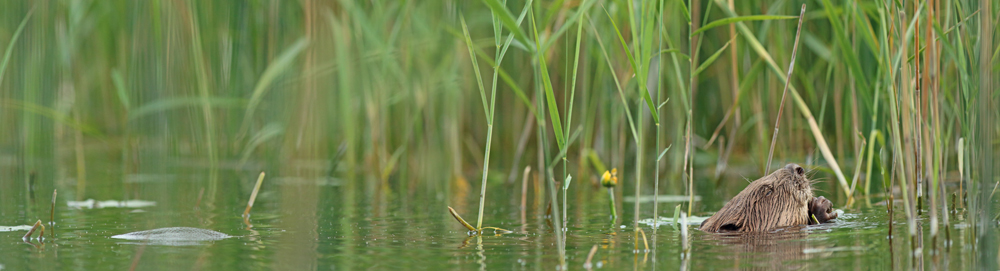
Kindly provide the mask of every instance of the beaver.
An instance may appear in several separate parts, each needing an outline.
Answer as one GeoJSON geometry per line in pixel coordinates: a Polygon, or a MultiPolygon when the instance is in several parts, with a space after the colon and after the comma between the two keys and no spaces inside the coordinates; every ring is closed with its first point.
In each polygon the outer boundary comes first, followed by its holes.
{"type": "Polygon", "coordinates": [[[708,232],[761,232],[783,227],[810,224],[825,223],[835,218],[839,215],[831,208],[831,202],[824,197],[814,197],[811,186],[811,182],[806,178],[803,168],[795,164],[789,164],[784,167],[751,183],[730,201],[725,204],[722,209],[703,222],[699,229],[708,232]]]}

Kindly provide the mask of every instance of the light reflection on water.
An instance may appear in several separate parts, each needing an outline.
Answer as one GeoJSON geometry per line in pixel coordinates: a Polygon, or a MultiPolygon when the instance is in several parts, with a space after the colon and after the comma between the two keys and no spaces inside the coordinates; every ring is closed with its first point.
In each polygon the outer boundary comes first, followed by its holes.
{"type": "MultiPolygon", "coordinates": [[[[6,270],[128,270],[137,260],[137,270],[178,269],[221,270],[298,270],[415,269],[448,270],[490,269],[554,270],[558,262],[554,236],[544,217],[547,202],[530,189],[522,222],[519,185],[490,184],[484,225],[511,229],[513,233],[473,237],[447,213],[446,206],[452,205],[471,221],[475,219],[478,195],[440,200],[438,191],[375,188],[368,179],[352,181],[325,177],[323,170],[282,172],[272,168],[253,209],[249,226],[240,218],[258,169],[220,170],[217,195],[206,195],[206,169],[183,166],[162,166],[165,171],[126,175],[109,168],[91,171],[86,197],[101,200],[157,202],[137,208],[74,208],[66,203],[79,197],[73,180],[59,179],[59,173],[40,173],[34,203],[22,193],[6,192],[0,200],[0,225],[18,225],[48,218],[48,193],[40,192],[58,187],[60,192],[56,213],[55,240],[48,233],[45,239],[27,244],[20,240],[25,231],[0,232],[0,262],[6,270]],[[178,246],[141,242],[123,242],[109,236],[142,230],[183,226],[214,230],[237,237],[178,246]],[[311,211],[296,212],[299,193],[316,194],[311,211]],[[136,182],[134,176],[158,176],[136,182]]],[[[643,225],[653,250],[635,253],[630,204],[622,210],[617,224],[609,223],[605,191],[582,184],[570,189],[566,258],[571,269],[582,269],[591,247],[598,245],[591,267],[595,269],[789,269],[910,269],[915,259],[934,269],[970,269],[968,242],[960,221],[951,221],[951,246],[945,249],[943,237],[936,239],[938,249],[933,251],[927,225],[921,228],[924,240],[920,259],[911,256],[908,236],[898,235],[890,242],[884,205],[841,213],[836,223],[805,227],[762,236],[732,236],[705,233],[689,227],[691,247],[689,258],[683,258],[680,232],[666,225],[655,230],[643,225]]],[[[893,233],[904,235],[907,227],[897,211],[893,233]]],[[[9,166],[4,166],[2,179],[16,179],[9,166]]],[[[6,183],[3,189],[21,189],[15,183],[6,183]]],[[[645,203],[641,211],[648,215],[653,207],[645,203]]],[[[673,212],[673,208],[660,207],[663,212],[673,212]]],[[[706,216],[711,213],[701,211],[695,215],[706,216]]],[[[710,203],[719,199],[705,198],[710,203]]]]}

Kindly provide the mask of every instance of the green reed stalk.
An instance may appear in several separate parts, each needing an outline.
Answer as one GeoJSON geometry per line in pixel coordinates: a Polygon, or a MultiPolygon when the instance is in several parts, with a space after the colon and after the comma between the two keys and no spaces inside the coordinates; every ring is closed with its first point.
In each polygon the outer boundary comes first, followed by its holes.
{"type": "Polygon", "coordinates": [[[567,191],[572,180],[572,176],[567,176],[565,180],[564,181],[562,189],[562,199],[563,203],[562,214],[563,220],[562,229],[564,232],[567,231],[568,227],[567,216],[567,191]]]}
{"type": "MultiPolygon", "coordinates": [[[[194,62],[195,73],[197,81],[203,116],[205,123],[207,151],[212,168],[213,176],[210,181],[214,184],[214,170],[217,160],[215,146],[215,131],[216,127],[210,101],[212,94],[210,94],[208,73],[205,62],[208,61],[204,56],[200,31],[197,15],[193,3],[187,5],[188,9],[187,11],[189,30],[191,34],[192,62],[194,62]]],[[[215,185],[211,185],[212,189],[209,195],[214,195],[215,185]]]]}
{"type": "MultiPolygon", "coordinates": [[[[538,61],[538,67],[536,71],[540,76],[535,80],[540,80],[542,85],[547,104],[544,104],[548,109],[549,114],[557,144],[561,152],[566,150],[568,146],[562,133],[562,125],[560,120],[553,90],[545,56],[545,52],[542,48],[538,34],[538,30],[534,13],[530,11],[531,17],[532,32],[536,48],[535,55],[538,61]]],[[[553,210],[554,225],[562,225],[558,216],[559,208],[554,176],[552,172],[552,165],[554,162],[546,166],[549,182],[547,182],[548,189],[550,193],[553,210]]],[[[559,255],[559,266],[565,266],[565,233],[558,229],[555,233],[559,255]]],[[[544,140],[540,128],[539,135],[544,140]]],[[[543,102],[538,104],[542,106],[543,102]]]]}
{"type": "Polygon", "coordinates": [[[613,224],[616,219],[617,219],[617,215],[615,203],[615,195],[613,186],[608,188],[609,198],[609,205],[611,213],[611,218],[613,224]]]}
{"type": "MultiPolygon", "coordinates": [[[[655,223],[659,218],[658,208],[659,184],[659,179],[660,165],[663,155],[659,154],[655,160],[654,173],[654,193],[653,208],[654,232],[653,237],[655,249],[657,237],[655,233],[658,228],[659,224],[655,223]]],[[[663,34],[664,4],[664,0],[658,0],[659,13],[657,19],[657,37],[658,43],[657,48],[663,48],[663,34]]],[[[657,60],[656,91],[657,89],[656,101],[659,102],[663,95],[661,70],[663,65],[663,53],[657,53],[657,60]]],[[[660,151],[661,133],[661,127],[659,123],[655,123],[655,135],[654,139],[656,152],[660,151]]],[[[666,102],[656,107],[657,116],[659,114],[659,110],[666,102]]],[[[663,153],[667,152],[664,149],[663,153]]]]}
{"type": "Polygon", "coordinates": [[[872,176],[872,166],[874,155],[875,157],[874,148],[877,141],[884,147],[885,145],[881,137],[879,130],[873,129],[870,134],[868,138],[869,143],[867,153],[867,160],[866,162],[864,191],[866,207],[870,207],[870,188],[872,176]]]}
{"type": "MultiPolygon", "coordinates": [[[[624,91],[618,78],[614,70],[614,66],[612,63],[607,50],[604,46],[596,30],[591,23],[591,26],[598,38],[596,39],[602,50],[602,52],[609,67],[612,71],[611,73],[613,78],[626,114],[629,126],[633,136],[633,139],[637,146],[637,152],[641,153],[641,134],[636,129],[635,121],[633,121],[631,111],[628,106],[624,91]]],[[[638,219],[639,203],[638,198],[640,191],[640,187],[639,176],[641,176],[640,166],[641,162],[641,154],[637,154],[636,190],[635,219],[633,227],[636,234],[638,234],[638,219]]],[[[605,8],[605,12],[612,24],[612,26],[618,35],[619,41],[621,42],[623,50],[626,52],[628,58],[635,68],[634,61],[631,53],[610,13],[605,8]]],[[[638,85],[644,85],[643,82],[638,85]]],[[[638,71],[636,68],[634,71],[638,71]]],[[[641,82],[644,80],[638,80],[641,82]]],[[[641,122],[641,114],[640,119],[641,122]]]]}
{"type": "MultiPolygon", "coordinates": [[[[2,84],[7,66],[11,57],[14,47],[28,21],[33,13],[34,8],[32,8],[25,16],[22,20],[9,41],[4,53],[2,60],[0,60],[0,87],[2,84]]],[[[34,123],[29,120],[28,114],[22,114],[22,119],[24,124],[23,131],[31,131],[31,124],[34,123]]],[[[30,102],[32,99],[27,98],[33,96],[33,92],[29,92],[25,88],[24,92],[26,100],[30,102]]],[[[31,189],[27,178],[25,179],[26,191],[31,189]]],[[[28,147],[31,148],[32,144],[28,144],[28,147]]]]}
{"type": "Polygon", "coordinates": [[[489,107],[487,103],[485,91],[473,46],[464,17],[461,17],[462,28],[466,44],[468,48],[470,57],[480,92],[487,120],[487,141],[485,149],[483,172],[482,177],[479,210],[476,228],[477,230],[482,228],[482,224],[486,192],[487,180],[493,127],[493,111],[495,99],[495,87],[492,92],[492,96],[489,107]]]}
{"type": "MultiPolygon", "coordinates": [[[[855,172],[853,176],[851,185],[850,192],[853,196],[856,190],[856,186],[860,176],[862,162],[863,162],[864,153],[867,142],[863,140],[856,156],[856,161],[855,172]]],[[[853,205],[853,202],[849,201],[845,206],[849,207],[853,205]]]]}
{"type": "MultiPolygon", "coordinates": [[[[568,117],[565,126],[565,131],[570,131],[571,127],[577,82],[577,79],[579,64],[580,47],[582,38],[582,19],[586,6],[581,6],[577,12],[577,18],[576,22],[577,26],[572,71],[572,78],[567,84],[571,85],[569,101],[565,102],[566,110],[564,114],[568,117]]],[[[566,179],[563,190],[563,228],[567,227],[567,221],[566,212],[567,207],[566,202],[566,193],[570,182],[572,178],[568,173],[566,168],[568,163],[565,154],[562,154],[563,170],[564,178],[566,179]]],[[[564,142],[566,142],[565,148],[568,149],[571,141],[573,141],[567,133],[564,142]]]]}
{"type": "Polygon", "coordinates": [[[688,84],[688,88],[689,92],[687,97],[689,106],[687,112],[685,145],[684,168],[688,173],[688,186],[689,198],[688,213],[692,213],[694,197],[693,176],[693,164],[692,133],[693,113],[694,103],[693,99],[696,89],[696,63],[698,58],[695,43],[695,32],[697,28],[695,17],[697,16],[694,11],[695,0],[688,0],[688,4],[686,9],[687,21],[689,28],[688,42],[689,50],[689,65],[688,69],[689,73],[688,84]]]}
{"type": "MultiPolygon", "coordinates": [[[[630,50],[614,20],[606,10],[605,11],[611,21],[620,41],[623,50],[633,69],[633,73],[637,80],[640,93],[652,115],[655,127],[659,127],[659,118],[656,107],[649,92],[647,79],[650,65],[652,46],[653,17],[657,14],[649,5],[657,3],[653,1],[643,1],[638,11],[631,1],[627,1],[627,6],[631,33],[635,49],[634,53],[630,50]],[[637,18],[636,11],[641,12],[637,18]]],[[[641,194],[642,160],[642,114],[639,114],[639,125],[638,133],[633,122],[629,124],[633,126],[633,137],[637,147],[636,158],[636,190],[635,215],[633,227],[638,233],[639,212],[641,203],[638,199],[641,194]]],[[[629,107],[622,96],[624,107],[629,107]]]]}
{"type": "Polygon", "coordinates": [[[0,61],[0,85],[2,85],[6,69],[12,54],[14,46],[18,40],[22,32],[28,21],[31,17],[33,13],[34,8],[32,8],[24,17],[11,37],[5,50],[2,61],[0,61]]]}
{"type": "MultiPolygon", "coordinates": [[[[472,42],[463,16],[461,19],[465,41],[469,51],[476,77],[485,114],[487,118],[487,123],[488,127],[481,184],[480,203],[476,228],[477,231],[481,231],[484,211],[488,172],[493,130],[493,123],[496,97],[497,83],[497,79],[502,61],[505,54],[516,34],[519,26],[530,6],[531,1],[525,4],[525,9],[514,23],[509,13],[501,13],[496,9],[493,10],[491,20],[493,27],[496,50],[495,55],[496,62],[493,66],[494,71],[491,89],[491,94],[488,105],[480,71],[478,67],[474,44],[472,42]],[[514,25],[508,25],[512,32],[502,46],[500,37],[501,27],[509,19],[514,25]]],[[[495,4],[490,7],[495,8],[495,4]]],[[[502,10],[506,12],[506,8],[502,10]]]]}

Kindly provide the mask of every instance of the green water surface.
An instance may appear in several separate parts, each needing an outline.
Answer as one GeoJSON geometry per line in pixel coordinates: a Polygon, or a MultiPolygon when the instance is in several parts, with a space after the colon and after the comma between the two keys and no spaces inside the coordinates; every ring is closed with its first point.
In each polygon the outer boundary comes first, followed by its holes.
{"type": "MultiPolygon", "coordinates": [[[[295,164],[252,162],[237,168],[236,162],[222,162],[214,170],[195,157],[145,157],[151,162],[123,174],[121,165],[91,160],[85,194],[96,200],[140,200],[156,203],[145,207],[88,206],[71,208],[68,202],[79,200],[80,183],[61,169],[74,164],[51,160],[4,163],[0,168],[4,183],[0,205],[0,225],[29,225],[37,220],[48,221],[52,188],[57,188],[54,234],[50,225],[43,240],[22,241],[23,230],[0,232],[0,270],[127,270],[135,264],[136,270],[384,270],[412,269],[429,270],[555,270],[558,264],[557,243],[545,211],[548,203],[530,181],[523,214],[521,208],[521,183],[490,182],[484,225],[508,229],[513,232],[496,236],[491,230],[479,237],[468,237],[466,230],[449,215],[446,206],[451,206],[474,222],[478,201],[478,189],[472,189],[464,196],[419,187],[410,188],[396,179],[383,188],[371,179],[346,180],[319,161],[300,161],[295,164]],[[135,231],[177,226],[205,228],[236,236],[228,239],[175,246],[114,239],[109,236],[135,231]],[[256,177],[261,169],[269,171],[247,225],[241,217],[256,177]],[[26,165],[57,170],[35,170],[34,189],[26,189],[22,169],[26,165]]],[[[589,268],[611,270],[803,269],[851,269],[870,270],[911,269],[919,265],[933,269],[969,270],[972,250],[962,212],[951,215],[950,228],[935,239],[930,238],[926,211],[918,221],[919,248],[913,250],[899,203],[891,228],[883,200],[875,200],[874,206],[844,212],[834,223],[786,230],[763,236],[730,236],[700,232],[693,226],[688,228],[689,253],[683,253],[681,231],[667,225],[654,229],[642,224],[650,249],[635,250],[631,201],[617,203],[621,217],[614,225],[609,220],[606,190],[578,180],[568,192],[566,258],[569,269],[583,269],[591,248],[597,247],[589,268]]],[[[708,216],[724,202],[708,193],[696,215],[708,216]]],[[[660,203],[661,216],[672,216],[676,202],[660,203]]],[[[643,219],[653,212],[651,202],[642,205],[643,219]]],[[[724,195],[739,190],[740,186],[721,190],[724,195]]]]}

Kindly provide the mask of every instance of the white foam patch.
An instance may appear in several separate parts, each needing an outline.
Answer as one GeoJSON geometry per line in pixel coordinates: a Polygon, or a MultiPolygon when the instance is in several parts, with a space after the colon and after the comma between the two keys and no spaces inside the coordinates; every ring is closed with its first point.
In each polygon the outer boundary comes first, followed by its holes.
{"type": "Polygon", "coordinates": [[[185,227],[169,227],[150,230],[134,232],[119,235],[115,235],[110,238],[129,240],[139,240],[155,242],[177,241],[178,242],[203,241],[214,241],[234,237],[220,232],[205,229],[185,227]]]}
{"type": "Polygon", "coordinates": [[[119,201],[115,200],[97,201],[93,199],[89,199],[84,201],[68,201],[67,203],[68,207],[78,209],[88,209],[111,208],[142,208],[156,206],[157,203],[153,201],[133,200],[119,201]]]}

